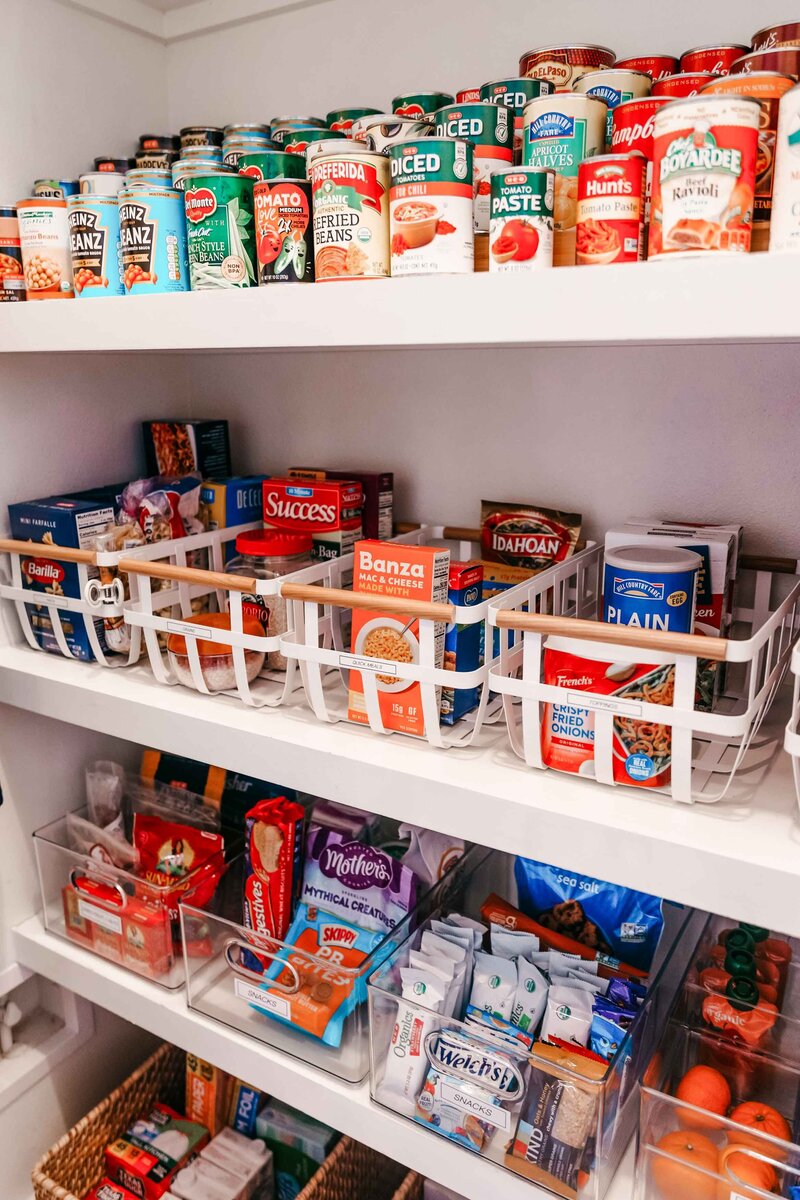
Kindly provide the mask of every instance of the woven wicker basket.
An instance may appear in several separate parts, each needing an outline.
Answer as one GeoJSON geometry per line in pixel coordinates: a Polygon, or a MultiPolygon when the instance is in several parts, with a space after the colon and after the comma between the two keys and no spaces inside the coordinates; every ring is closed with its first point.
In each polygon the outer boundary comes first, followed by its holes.
{"type": "Polygon", "coordinates": [[[343,1137],[315,1175],[298,1195],[297,1200],[421,1200],[423,1179],[391,1159],[347,1137],[343,1137]]]}

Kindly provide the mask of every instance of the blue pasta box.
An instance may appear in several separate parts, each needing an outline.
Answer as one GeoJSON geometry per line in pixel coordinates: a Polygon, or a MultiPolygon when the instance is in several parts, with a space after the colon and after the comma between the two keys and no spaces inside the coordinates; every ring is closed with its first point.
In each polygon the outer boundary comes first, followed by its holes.
{"type": "MultiPolygon", "coordinates": [[[[34,543],[46,542],[71,548],[93,549],[97,537],[114,519],[114,510],[111,504],[81,499],[51,497],[9,505],[9,521],[13,538],[34,543]]],[[[30,555],[23,557],[21,564],[23,586],[32,592],[63,596],[75,599],[80,598],[79,568],[77,564],[59,561],[38,556],[33,545],[30,555]]],[[[67,645],[72,654],[80,660],[91,661],[95,657],[83,615],[60,609],[60,618],[67,645]]],[[[43,650],[61,654],[48,607],[42,604],[25,604],[36,640],[43,650]]],[[[102,619],[95,619],[94,626],[101,649],[107,650],[102,619]]]]}
{"type": "MultiPolygon", "coordinates": [[[[207,480],[202,485],[201,491],[202,519],[208,530],[232,527],[261,520],[263,503],[263,483],[270,476],[260,475],[232,477],[219,480],[207,480]]],[[[225,562],[236,556],[235,543],[231,541],[225,546],[225,562]]]]}
{"type": "MultiPolygon", "coordinates": [[[[470,672],[479,668],[484,662],[484,632],[483,621],[472,624],[451,624],[445,628],[444,669],[462,672],[470,672]]],[[[481,603],[484,572],[483,564],[476,561],[467,562],[451,561],[448,588],[448,600],[451,604],[462,607],[471,607],[481,603]]],[[[442,687],[440,713],[441,723],[451,725],[478,706],[479,688],[454,688],[442,687]]]]}

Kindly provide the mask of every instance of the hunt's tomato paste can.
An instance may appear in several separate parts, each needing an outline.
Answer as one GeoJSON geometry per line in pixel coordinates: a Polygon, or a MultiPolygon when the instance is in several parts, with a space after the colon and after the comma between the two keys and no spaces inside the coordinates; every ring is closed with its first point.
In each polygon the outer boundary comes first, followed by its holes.
{"type": "Polygon", "coordinates": [[[519,75],[549,80],[557,92],[569,92],[582,76],[593,71],[613,66],[616,56],[614,52],[606,47],[576,43],[536,48],[522,55],[519,66],[519,75]]]}
{"type": "Polygon", "coordinates": [[[456,104],[461,104],[478,102],[482,101],[481,88],[471,88],[457,92],[455,99],[456,104]]]}
{"type": "Polygon", "coordinates": [[[254,206],[259,285],[281,282],[314,282],[313,240],[311,222],[312,199],[310,182],[292,177],[282,177],[256,183],[254,189],[254,206]]]}
{"type": "Polygon", "coordinates": [[[752,37],[752,52],[762,52],[786,46],[800,46],[800,21],[796,21],[785,24],[767,27],[759,31],[752,37]]]}
{"type": "Polygon", "coordinates": [[[598,71],[583,77],[576,83],[574,91],[604,99],[608,107],[606,123],[606,146],[611,147],[613,112],[622,103],[635,98],[642,98],[649,95],[652,87],[652,79],[648,74],[627,69],[612,68],[598,71]]]}
{"type": "Polygon", "coordinates": [[[614,66],[618,69],[626,69],[643,72],[649,75],[653,82],[679,72],[679,59],[669,55],[646,55],[617,60],[614,66]]]}
{"type": "Polygon", "coordinates": [[[490,178],[493,171],[513,161],[513,116],[505,106],[482,102],[441,108],[434,116],[437,136],[470,140],[474,146],[473,175],[473,218],[475,231],[488,231],[491,187],[490,178]]]}
{"type": "Polygon", "coordinates": [[[480,90],[480,100],[485,102],[504,105],[512,111],[514,127],[514,162],[521,163],[522,158],[523,132],[523,116],[525,107],[530,100],[552,93],[554,89],[552,83],[545,79],[533,79],[525,77],[516,77],[491,82],[483,85],[480,90]]]}
{"type": "Polygon", "coordinates": [[[404,93],[394,98],[392,102],[392,112],[400,116],[422,118],[432,117],[437,110],[447,105],[454,103],[455,99],[451,94],[434,91],[425,91],[418,93],[404,93]]]}
{"type": "Polygon", "coordinates": [[[517,166],[493,172],[491,179],[491,203],[489,268],[491,272],[510,273],[525,272],[553,265],[553,216],[556,174],[554,170],[517,166]]]}
{"type": "Polygon", "coordinates": [[[695,48],[683,53],[680,60],[680,72],[686,73],[705,72],[723,76],[729,74],[731,67],[736,60],[748,53],[748,47],[737,44],[722,44],[695,48]]]}
{"type": "Polygon", "coordinates": [[[649,258],[660,258],[679,253],[748,253],[750,248],[761,108],[758,101],[737,95],[715,96],[704,95],[677,101],[661,108],[655,116],[653,189],[649,243],[649,258]]]}
{"type": "Polygon", "coordinates": [[[375,278],[384,278],[390,274],[388,193],[390,172],[389,159],[382,154],[366,149],[360,142],[344,140],[316,143],[308,160],[308,170],[312,188],[312,209],[315,267],[317,281],[375,278]]]}
{"type": "Polygon", "coordinates": [[[658,97],[665,97],[669,99],[680,99],[696,95],[704,85],[710,82],[717,77],[709,72],[694,72],[690,73],[679,73],[660,80],[653,84],[651,95],[658,97]]]}
{"type": "Polygon", "coordinates": [[[624,102],[613,111],[611,145],[613,154],[639,153],[643,155],[646,161],[645,180],[645,224],[649,223],[651,202],[654,146],[654,124],[656,112],[670,101],[665,97],[652,97],[624,102]]]}
{"type": "Polygon", "coordinates": [[[613,263],[641,261],[644,256],[645,206],[645,175],[646,161],[640,153],[597,156],[581,163],[578,176],[578,200],[576,246],[577,265],[603,265],[613,263]]]}
{"type": "Polygon", "coordinates": [[[447,138],[426,138],[419,142],[402,143],[389,149],[391,175],[390,206],[391,258],[393,276],[441,273],[472,273],[474,260],[473,210],[473,145],[467,141],[447,138]]]}

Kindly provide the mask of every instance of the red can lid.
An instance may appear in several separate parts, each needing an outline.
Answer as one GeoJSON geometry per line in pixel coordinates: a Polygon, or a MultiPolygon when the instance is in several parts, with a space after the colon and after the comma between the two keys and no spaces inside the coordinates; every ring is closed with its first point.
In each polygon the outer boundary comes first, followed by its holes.
{"type": "Polygon", "coordinates": [[[311,552],[313,544],[312,536],[307,533],[265,529],[245,532],[237,536],[235,545],[237,553],[248,556],[265,557],[281,557],[299,555],[311,552]]]}

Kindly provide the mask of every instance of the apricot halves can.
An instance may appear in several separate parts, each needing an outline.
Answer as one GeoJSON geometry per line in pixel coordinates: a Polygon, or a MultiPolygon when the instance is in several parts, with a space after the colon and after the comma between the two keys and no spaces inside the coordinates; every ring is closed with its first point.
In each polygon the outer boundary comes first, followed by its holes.
{"type": "Polygon", "coordinates": [[[579,170],[576,247],[577,265],[603,265],[615,263],[640,261],[644,255],[645,209],[645,159],[640,153],[597,156],[582,163],[579,170]]]}
{"type": "Polygon", "coordinates": [[[313,238],[311,221],[312,205],[311,185],[308,180],[291,177],[279,177],[256,183],[253,191],[258,266],[258,281],[260,285],[282,282],[314,282],[313,238]]]}
{"type": "Polygon", "coordinates": [[[555,174],[554,170],[515,166],[494,172],[491,178],[491,193],[489,271],[504,273],[521,273],[553,265],[553,212],[555,196],[555,174]]]}
{"type": "Polygon", "coordinates": [[[69,198],[67,203],[71,257],[75,292],[78,297],[94,298],[124,295],[120,266],[120,246],[119,200],[117,195],[104,196],[83,194],[69,198]]]}
{"type": "Polygon", "coordinates": [[[181,194],[175,189],[142,185],[119,192],[120,255],[124,287],[128,295],[146,295],[187,291],[189,287],[186,229],[181,194]]]}
{"type": "Polygon", "coordinates": [[[473,209],[473,146],[465,140],[436,137],[392,146],[389,153],[391,176],[390,201],[391,267],[393,276],[442,273],[472,273],[474,261],[473,209]]]}
{"type": "Polygon", "coordinates": [[[506,106],[489,103],[444,106],[434,116],[437,136],[470,140],[474,147],[473,172],[473,218],[475,231],[488,231],[491,186],[490,178],[493,171],[513,162],[513,115],[506,106]]]}

